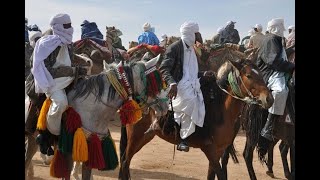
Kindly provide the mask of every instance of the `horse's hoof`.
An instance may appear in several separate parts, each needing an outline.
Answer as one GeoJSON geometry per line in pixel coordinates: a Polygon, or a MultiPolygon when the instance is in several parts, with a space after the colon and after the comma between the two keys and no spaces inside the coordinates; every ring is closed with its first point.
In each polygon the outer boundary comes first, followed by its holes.
{"type": "Polygon", "coordinates": [[[274,173],[270,171],[266,171],[266,174],[272,178],[275,178],[274,174],[272,174],[274,173]]]}

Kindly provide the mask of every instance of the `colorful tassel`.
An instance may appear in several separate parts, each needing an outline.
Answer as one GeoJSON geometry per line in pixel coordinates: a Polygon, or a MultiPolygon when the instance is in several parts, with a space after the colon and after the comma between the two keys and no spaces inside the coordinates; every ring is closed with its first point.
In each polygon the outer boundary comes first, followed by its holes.
{"type": "Polygon", "coordinates": [[[84,133],[82,129],[83,128],[78,128],[75,133],[74,135],[73,146],[72,157],[74,161],[85,162],[88,160],[88,147],[86,138],[84,133]]]}
{"type": "Polygon", "coordinates": [[[106,165],[104,169],[98,169],[103,171],[106,170],[113,170],[118,167],[119,163],[119,162],[116,150],[115,144],[111,136],[107,136],[109,137],[105,137],[102,141],[102,147],[105,164],[106,165]]]}
{"type": "Polygon", "coordinates": [[[89,155],[87,163],[86,161],[86,166],[90,168],[102,169],[105,168],[105,164],[103,155],[102,151],[101,142],[100,140],[96,134],[91,134],[90,139],[88,145],[88,155],[89,155]]]}
{"type": "Polygon", "coordinates": [[[67,162],[65,158],[61,152],[60,153],[58,149],[55,149],[54,154],[54,156],[51,162],[50,167],[50,176],[57,178],[65,178],[69,176],[69,171],[67,166],[67,162]]]}
{"type": "Polygon", "coordinates": [[[58,145],[60,152],[64,154],[71,153],[72,153],[73,143],[73,133],[71,133],[67,132],[65,122],[64,124],[64,120],[61,124],[60,135],[58,141],[58,145]]]}
{"type": "Polygon", "coordinates": [[[127,101],[121,106],[121,107],[119,111],[121,122],[123,125],[132,124],[133,124],[139,121],[142,117],[142,111],[138,103],[135,101],[131,99],[127,101]]]}
{"type": "Polygon", "coordinates": [[[38,116],[37,129],[40,130],[45,130],[46,128],[46,121],[47,117],[46,119],[47,113],[48,111],[52,101],[51,100],[50,98],[47,98],[44,102],[40,111],[39,118],[38,116]]]}
{"type": "Polygon", "coordinates": [[[69,107],[66,111],[67,115],[66,124],[66,128],[69,134],[70,133],[75,133],[75,132],[78,128],[82,127],[81,119],[79,114],[71,107],[69,107]]]}

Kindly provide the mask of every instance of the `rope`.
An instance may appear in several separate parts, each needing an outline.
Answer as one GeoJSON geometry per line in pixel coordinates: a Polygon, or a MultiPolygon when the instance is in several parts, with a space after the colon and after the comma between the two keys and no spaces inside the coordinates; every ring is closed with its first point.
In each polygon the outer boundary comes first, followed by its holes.
{"type": "Polygon", "coordinates": [[[110,136],[110,132],[108,128],[108,133],[104,134],[97,133],[95,132],[91,132],[91,131],[87,129],[82,126],[81,128],[82,128],[86,138],[87,140],[91,135],[93,133],[97,134],[98,138],[101,140],[103,140],[104,137],[106,137],[110,136]]]}

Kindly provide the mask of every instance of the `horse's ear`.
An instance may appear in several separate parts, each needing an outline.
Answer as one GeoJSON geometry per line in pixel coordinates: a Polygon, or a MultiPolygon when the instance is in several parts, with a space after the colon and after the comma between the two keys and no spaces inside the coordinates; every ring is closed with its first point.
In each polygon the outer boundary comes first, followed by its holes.
{"type": "Polygon", "coordinates": [[[240,59],[239,61],[235,61],[231,60],[229,62],[233,65],[240,71],[242,69],[243,65],[242,64],[243,60],[240,59]]]}
{"type": "Polygon", "coordinates": [[[103,67],[104,71],[108,70],[110,68],[108,64],[107,64],[105,60],[103,60],[103,67]]]}
{"type": "Polygon", "coordinates": [[[154,66],[158,66],[157,67],[161,64],[163,58],[161,57],[164,57],[160,54],[156,57],[151,59],[145,63],[146,69],[148,69],[154,66]]]}

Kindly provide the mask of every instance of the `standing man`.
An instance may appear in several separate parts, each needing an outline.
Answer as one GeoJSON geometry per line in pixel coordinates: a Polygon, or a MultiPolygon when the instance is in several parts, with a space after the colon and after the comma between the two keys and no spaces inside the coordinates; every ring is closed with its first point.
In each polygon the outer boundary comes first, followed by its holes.
{"type": "Polygon", "coordinates": [[[284,33],[285,29],[284,24],[284,20],[280,18],[269,20],[267,30],[270,32],[266,36],[261,45],[261,47],[258,53],[257,64],[258,67],[262,73],[264,80],[271,91],[274,99],[274,103],[268,110],[269,114],[265,125],[261,132],[261,135],[270,141],[273,141],[273,137],[274,121],[281,115],[283,115],[286,104],[288,93],[288,88],[286,84],[285,75],[287,73],[291,74],[294,72],[295,66],[294,64],[288,61],[284,47],[282,42],[284,37],[284,33]]]}
{"type": "Polygon", "coordinates": [[[168,96],[172,101],[175,121],[180,125],[180,136],[182,140],[177,147],[178,150],[188,152],[189,148],[187,140],[190,135],[195,132],[195,126],[203,127],[205,112],[205,107],[202,93],[200,88],[200,84],[198,76],[199,74],[209,76],[213,76],[212,72],[199,73],[198,66],[198,62],[194,48],[195,42],[202,43],[202,38],[200,33],[198,24],[194,22],[185,22],[180,26],[181,39],[178,41],[168,46],[164,59],[159,68],[165,80],[170,87],[168,96]]]}

